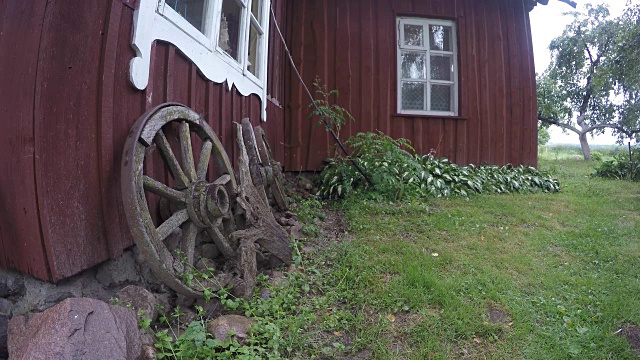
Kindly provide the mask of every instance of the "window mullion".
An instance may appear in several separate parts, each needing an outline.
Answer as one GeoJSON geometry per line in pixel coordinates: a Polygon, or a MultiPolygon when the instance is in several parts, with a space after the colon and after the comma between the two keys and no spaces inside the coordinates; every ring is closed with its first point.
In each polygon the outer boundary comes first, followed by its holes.
{"type": "MultiPolygon", "coordinates": [[[[240,63],[244,74],[246,75],[247,71],[248,57],[248,49],[250,26],[250,8],[251,4],[243,2],[243,12],[241,16],[242,20],[241,29],[241,39],[239,47],[240,55],[240,63]]],[[[238,0],[236,1],[242,1],[238,0]]]]}

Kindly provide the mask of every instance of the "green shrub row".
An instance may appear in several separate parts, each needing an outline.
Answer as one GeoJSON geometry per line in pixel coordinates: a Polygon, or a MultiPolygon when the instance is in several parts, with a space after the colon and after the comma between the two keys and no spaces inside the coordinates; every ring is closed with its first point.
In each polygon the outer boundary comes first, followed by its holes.
{"type": "Polygon", "coordinates": [[[507,165],[501,167],[495,166],[460,166],[452,163],[445,158],[438,159],[432,154],[422,156],[417,154],[407,139],[394,139],[381,133],[360,133],[345,142],[354,150],[350,158],[333,158],[328,160],[328,164],[321,174],[318,195],[327,198],[341,198],[356,192],[362,192],[375,199],[425,198],[432,197],[466,196],[483,193],[544,192],[556,192],[560,190],[559,182],[546,173],[529,166],[514,167],[507,165]],[[368,180],[359,172],[354,163],[358,164],[367,176],[368,180]]]}
{"type": "Polygon", "coordinates": [[[615,156],[613,160],[605,161],[599,166],[596,169],[594,175],[599,177],[624,180],[640,181],[640,147],[635,147],[632,152],[631,160],[628,153],[620,153],[615,156]]]}

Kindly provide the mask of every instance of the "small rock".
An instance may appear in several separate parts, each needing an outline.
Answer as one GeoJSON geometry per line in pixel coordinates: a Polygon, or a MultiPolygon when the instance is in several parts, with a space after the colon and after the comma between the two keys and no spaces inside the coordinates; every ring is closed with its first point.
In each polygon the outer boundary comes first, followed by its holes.
{"type": "Polygon", "coordinates": [[[304,224],[297,222],[289,229],[289,235],[293,236],[295,239],[299,240],[306,237],[303,233],[302,230],[304,226],[304,224]]]}
{"type": "Polygon", "coordinates": [[[129,285],[116,293],[115,297],[122,302],[132,305],[137,314],[143,311],[145,318],[149,318],[153,321],[157,320],[158,312],[156,306],[158,305],[158,301],[152,293],[145,289],[134,285],[129,285]]]}
{"type": "Polygon", "coordinates": [[[312,189],[313,188],[313,184],[308,179],[304,178],[301,177],[298,182],[299,186],[308,191],[312,189]]]}
{"type": "Polygon", "coordinates": [[[300,249],[301,253],[309,253],[314,251],[315,249],[315,247],[309,246],[304,246],[301,250],[300,249]]]}
{"type": "Polygon", "coordinates": [[[22,275],[12,272],[3,270],[0,270],[0,298],[6,298],[15,295],[23,294],[25,289],[24,278],[22,275]]]}
{"type": "Polygon", "coordinates": [[[188,308],[192,306],[194,304],[195,300],[194,298],[187,297],[183,295],[179,294],[176,296],[175,306],[182,308],[188,308]]]}
{"type": "Polygon", "coordinates": [[[147,330],[143,329],[139,329],[140,337],[142,345],[149,345],[153,346],[154,344],[154,338],[147,330]]]}
{"type": "Polygon", "coordinates": [[[202,298],[197,300],[196,305],[202,307],[203,311],[204,311],[207,318],[214,318],[218,316],[222,315],[223,310],[221,302],[219,298],[213,297],[208,301],[202,298]]]}
{"type": "Polygon", "coordinates": [[[201,257],[209,259],[213,259],[219,256],[220,253],[219,250],[215,244],[203,244],[201,247],[201,257]]]}
{"type": "Polygon", "coordinates": [[[156,351],[154,346],[152,345],[142,345],[142,360],[155,360],[156,358],[156,351]]]}
{"type": "Polygon", "coordinates": [[[96,278],[101,284],[107,287],[127,283],[125,282],[135,283],[140,281],[140,277],[136,266],[136,262],[132,253],[127,251],[124,255],[117,259],[109,261],[101,266],[97,271],[96,278]]]}
{"type": "Polygon", "coordinates": [[[9,318],[5,315],[0,315],[0,359],[5,359],[9,357],[8,350],[8,343],[7,339],[8,327],[9,318]]]}
{"type": "Polygon", "coordinates": [[[84,298],[70,298],[43,312],[30,315],[28,319],[23,316],[18,316],[10,319],[8,334],[9,351],[12,360],[51,359],[80,359],[87,360],[118,359],[138,359],[141,354],[141,344],[136,316],[133,311],[122,307],[112,306],[99,300],[84,298]]]}
{"type": "Polygon", "coordinates": [[[278,223],[283,226],[293,226],[296,224],[296,220],[291,218],[288,218],[282,217],[278,219],[278,223]]]}
{"type": "Polygon", "coordinates": [[[267,300],[271,298],[271,290],[266,288],[262,288],[260,292],[260,295],[262,299],[267,300]]]}
{"type": "Polygon", "coordinates": [[[182,237],[182,230],[179,228],[175,230],[164,240],[165,245],[169,251],[173,253],[173,251],[177,249],[180,245],[182,237]]]}
{"type": "Polygon", "coordinates": [[[271,285],[279,287],[286,287],[288,286],[288,282],[284,277],[284,273],[283,273],[279,271],[272,271],[270,275],[269,282],[271,285]]]}
{"type": "Polygon", "coordinates": [[[187,325],[194,321],[198,318],[197,314],[192,310],[188,308],[185,308],[180,310],[181,315],[180,318],[180,323],[183,324],[187,325]]]}
{"type": "Polygon", "coordinates": [[[7,315],[7,316],[11,315],[14,304],[10,301],[4,298],[0,298],[0,315],[7,315]]]}
{"type": "Polygon", "coordinates": [[[201,272],[206,273],[207,273],[208,269],[214,269],[216,268],[215,263],[211,260],[207,258],[203,258],[199,260],[198,260],[195,266],[196,269],[201,272]]]}
{"type": "Polygon", "coordinates": [[[288,218],[297,220],[298,218],[297,214],[291,211],[286,211],[285,214],[286,217],[288,218]]]}
{"type": "Polygon", "coordinates": [[[224,341],[227,339],[229,333],[235,333],[234,338],[241,344],[248,336],[249,329],[255,322],[255,320],[239,315],[225,315],[210,321],[207,325],[207,329],[217,340],[224,341]]]}

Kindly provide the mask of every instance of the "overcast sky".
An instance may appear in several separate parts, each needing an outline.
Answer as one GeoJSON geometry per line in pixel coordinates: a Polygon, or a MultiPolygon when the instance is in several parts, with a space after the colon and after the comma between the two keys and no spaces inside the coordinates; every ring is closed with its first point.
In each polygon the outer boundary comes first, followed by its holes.
{"type": "MultiPolygon", "coordinates": [[[[549,64],[550,60],[550,55],[548,46],[553,39],[561,35],[564,29],[571,21],[571,16],[563,16],[562,13],[574,10],[570,6],[557,0],[550,0],[548,6],[536,6],[530,14],[536,70],[539,73],[543,72],[549,64]]],[[[584,9],[584,4],[588,3],[595,4],[608,4],[612,16],[619,16],[624,10],[628,0],[575,0],[578,4],[578,9],[584,9]]],[[[551,129],[551,143],[570,144],[579,144],[578,137],[575,133],[563,134],[561,130],[557,127],[553,126],[551,129]]],[[[591,144],[615,144],[615,138],[609,134],[599,136],[590,140],[591,144]]],[[[632,0],[635,2],[640,0],[632,0]]]]}

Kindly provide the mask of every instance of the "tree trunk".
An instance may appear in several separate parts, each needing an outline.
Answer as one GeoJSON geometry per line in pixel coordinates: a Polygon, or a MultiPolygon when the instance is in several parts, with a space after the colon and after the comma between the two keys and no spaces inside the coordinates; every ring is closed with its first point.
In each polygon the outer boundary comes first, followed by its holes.
{"type": "Polygon", "coordinates": [[[582,152],[585,160],[591,160],[591,153],[588,141],[586,132],[579,135],[579,138],[582,152]]]}
{"type": "Polygon", "coordinates": [[[587,136],[588,132],[588,126],[585,121],[585,116],[583,112],[578,116],[577,121],[578,125],[581,127],[581,133],[579,134],[579,138],[582,152],[585,160],[591,160],[591,153],[589,145],[587,136]]]}

